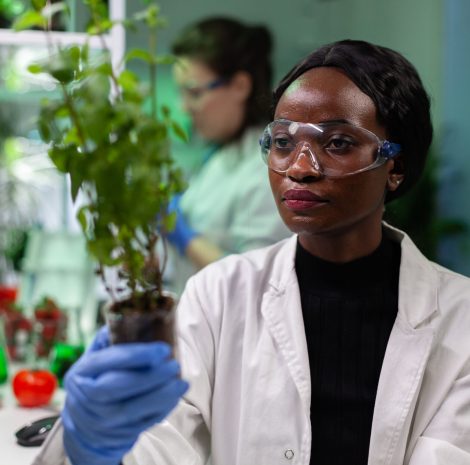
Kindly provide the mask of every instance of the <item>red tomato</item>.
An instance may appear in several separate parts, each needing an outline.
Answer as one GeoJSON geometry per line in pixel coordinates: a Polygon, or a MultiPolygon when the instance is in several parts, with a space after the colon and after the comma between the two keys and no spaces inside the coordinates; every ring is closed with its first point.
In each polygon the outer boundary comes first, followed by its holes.
{"type": "Polygon", "coordinates": [[[57,386],[57,380],[53,373],[46,370],[36,370],[21,370],[17,372],[12,381],[14,394],[21,406],[26,407],[36,407],[48,404],[52,397],[57,386]]]}

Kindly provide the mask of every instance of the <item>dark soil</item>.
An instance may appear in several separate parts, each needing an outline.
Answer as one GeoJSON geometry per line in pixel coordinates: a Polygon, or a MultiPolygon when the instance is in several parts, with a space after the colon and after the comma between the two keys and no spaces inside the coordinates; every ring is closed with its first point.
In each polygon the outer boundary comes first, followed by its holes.
{"type": "Polygon", "coordinates": [[[174,330],[174,315],[176,302],[172,296],[168,295],[163,295],[157,300],[152,296],[147,294],[143,294],[137,299],[132,299],[116,302],[108,309],[106,318],[108,326],[110,330],[110,336],[112,344],[119,343],[162,341],[174,346],[175,339],[174,330]]]}

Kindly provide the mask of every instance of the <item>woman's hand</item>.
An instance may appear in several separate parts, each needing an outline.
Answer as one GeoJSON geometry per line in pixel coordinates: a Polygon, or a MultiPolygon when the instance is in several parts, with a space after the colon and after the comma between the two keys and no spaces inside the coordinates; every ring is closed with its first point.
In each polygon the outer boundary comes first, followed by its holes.
{"type": "Polygon", "coordinates": [[[170,242],[177,248],[181,255],[185,255],[187,247],[192,240],[200,234],[191,228],[185,219],[179,205],[180,201],[181,195],[175,195],[172,199],[168,207],[168,213],[176,213],[176,218],[174,230],[168,232],[166,236],[170,242]]]}
{"type": "Polygon", "coordinates": [[[98,334],[90,348],[72,367],[65,377],[66,401],[62,414],[64,429],[64,447],[72,465],[118,465],[126,453],[132,448],[140,433],[164,419],[176,405],[188,388],[188,383],[180,379],[180,368],[178,362],[171,358],[171,347],[163,342],[145,343],[129,343],[110,346],[107,329],[103,329],[98,334]]]}

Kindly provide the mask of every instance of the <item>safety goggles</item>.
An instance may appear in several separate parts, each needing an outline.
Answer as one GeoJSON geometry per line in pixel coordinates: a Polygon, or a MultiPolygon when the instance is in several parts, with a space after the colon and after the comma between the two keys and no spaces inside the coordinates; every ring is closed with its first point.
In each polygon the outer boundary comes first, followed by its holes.
{"type": "Polygon", "coordinates": [[[181,86],[180,90],[185,98],[191,101],[199,101],[203,95],[209,91],[216,89],[223,86],[227,84],[228,80],[224,78],[218,78],[214,80],[202,85],[194,86],[181,86]]]}
{"type": "Polygon", "coordinates": [[[396,156],[401,150],[401,145],[383,140],[369,130],[347,123],[340,122],[310,123],[303,123],[282,119],[278,119],[267,125],[260,140],[262,155],[263,159],[269,168],[281,174],[285,174],[298,159],[303,156],[307,158],[314,169],[322,175],[329,177],[343,177],[370,170],[382,165],[388,160],[396,156]]]}

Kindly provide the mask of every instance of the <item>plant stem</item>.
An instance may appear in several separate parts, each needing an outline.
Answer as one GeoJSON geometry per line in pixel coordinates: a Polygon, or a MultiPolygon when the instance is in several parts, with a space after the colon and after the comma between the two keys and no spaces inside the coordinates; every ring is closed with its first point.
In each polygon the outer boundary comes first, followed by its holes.
{"type": "Polygon", "coordinates": [[[160,271],[160,275],[163,276],[167,265],[168,259],[168,246],[167,242],[163,236],[161,236],[161,238],[163,246],[163,258],[161,267],[160,271]]]}
{"type": "MultiPolygon", "coordinates": [[[[70,113],[70,117],[72,121],[75,125],[77,129],[77,134],[80,140],[80,144],[85,153],[88,153],[87,145],[85,136],[77,113],[74,105],[67,91],[66,85],[60,82],[60,87],[63,95],[65,103],[70,113]]],[[[54,52],[54,48],[51,36],[50,24],[49,23],[45,31],[48,51],[50,59],[52,57],[54,52]]],[[[60,53],[60,48],[61,47],[57,46],[57,53],[61,54],[60,53]]]]}
{"type": "Polygon", "coordinates": [[[79,138],[84,154],[89,153],[88,150],[86,138],[78,115],[75,108],[73,101],[67,91],[66,85],[61,83],[60,85],[64,98],[65,103],[70,113],[70,117],[73,123],[77,129],[77,134],[79,138]]]}
{"type": "MultiPolygon", "coordinates": [[[[111,64],[110,78],[112,82],[114,89],[114,95],[119,98],[121,97],[120,91],[120,87],[118,81],[114,68],[113,68],[111,64]]],[[[107,46],[102,33],[99,34],[99,35],[101,43],[103,48],[110,57],[110,51],[108,47],[107,46]]]]}
{"type": "Polygon", "coordinates": [[[157,42],[157,38],[156,27],[151,27],[149,33],[149,49],[151,54],[153,58],[152,62],[149,64],[150,82],[151,111],[151,115],[155,120],[157,117],[157,90],[156,86],[157,82],[157,65],[156,60],[157,42]]]}
{"type": "Polygon", "coordinates": [[[161,296],[162,290],[162,280],[163,270],[160,265],[160,261],[155,251],[158,239],[158,235],[152,231],[149,238],[148,251],[150,259],[149,259],[151,264],[155,264],[156,271],[155,274],[155,284],[157,292],[157,298],[161,296]]]}
{"type": "MultiPolygon", "coordinates": [[[[92,4],[91,3],[90,9],[92,20],[98,32],[98,36],[102,46],[102,48],[110,57],[110,51],[108,47],[104,38],[103,32],[100,25],[100,18],[92,4]]],[[[114,95],[119,98],[121,93],[119,92],[120,88],[115,71],[111,64],[110,78],[112,82],[114,89],[114,95]]]]}

